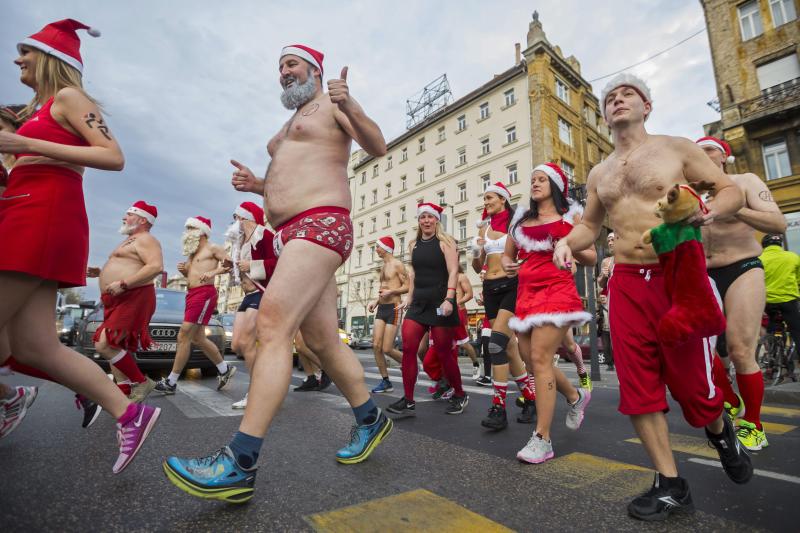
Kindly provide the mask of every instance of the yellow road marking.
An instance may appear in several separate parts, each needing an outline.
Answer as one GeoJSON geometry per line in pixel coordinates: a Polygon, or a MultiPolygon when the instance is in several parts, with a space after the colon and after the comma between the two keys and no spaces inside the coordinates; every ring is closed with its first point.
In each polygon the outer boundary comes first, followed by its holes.
{"type": "MultiPolygon", "coordinates": [[[[698,437],[670,433],[670,441],[672,450],[675,451],[718,460],[719,456],[714,448],[709,447],[707,439],[698,437]]],[[[640,439],[636,438],[626,439],[626,442],[641,444],[640,439]]]]}
{"type": "Polygon", "coordinates": [[[465,508],[449,500],[424,489],[419,489],[388,497],[372,500],[359,504],[327,512],[311,515],[305,518],[316,531],[328,533],[341,533],[357,531],[361,533],[395,531],[443,532],[450,531],[457,532],[504,533],[512,530],[465,508]]]}
{"type": "Polygon", "coordinates": [[[576,452],[560,457],[539,466],[531,466],[542,476],[551,482],[572,489],[583,489],[593,493],[599,492],[606,498],[614,501],[625,500],[646,490],[652,483],[652,470],[638,466],[584,453],[576,452]]]}
{"type": "Polygon", "coordinates": [[[800,418],[800,409],[792,408],[774,407],[772,406],[762,405],[761,409],[761,413],[767,415],[771,415],[784,417],[789,418],[800,418]]]}
{"type": "Polygon", "coordinates": [[[785,424],[770,422],[766,422],[762,421],[762,425],[766,433],[773,435],[781,435],[789,432],[797,428],[797,426],[785,424]]]}

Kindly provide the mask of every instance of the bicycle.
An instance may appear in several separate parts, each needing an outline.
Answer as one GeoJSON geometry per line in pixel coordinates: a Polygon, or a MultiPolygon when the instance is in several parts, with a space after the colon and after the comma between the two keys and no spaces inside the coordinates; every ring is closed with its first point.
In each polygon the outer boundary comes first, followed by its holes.
{"type": "Polygon", "coordinates": [[[782,383],[786,378],[797,381],[794,369],[794,358],[795,346],[789,334],[780,311],[768,307],[766,312],[769,317],[766,334],[762,337],[757,348],[757,361],[764,373],[765,381],[772,382],[773,386],[782,383]]]}

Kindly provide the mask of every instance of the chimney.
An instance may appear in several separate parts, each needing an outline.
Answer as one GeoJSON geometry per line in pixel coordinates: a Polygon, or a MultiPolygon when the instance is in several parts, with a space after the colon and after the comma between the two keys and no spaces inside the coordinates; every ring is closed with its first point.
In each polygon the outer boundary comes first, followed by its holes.
{"type": "Polygon", "coordinates": [[[515,65],[519,65],[521,61],[521,47],[520,43],[515,43],[515,65]]]}

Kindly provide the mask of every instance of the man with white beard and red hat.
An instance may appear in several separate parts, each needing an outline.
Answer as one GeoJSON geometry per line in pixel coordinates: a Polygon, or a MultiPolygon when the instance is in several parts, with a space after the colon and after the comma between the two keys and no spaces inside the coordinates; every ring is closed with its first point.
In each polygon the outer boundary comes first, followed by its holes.
{"type": "Polygon", "coordinates": [[[350,348],[339,340],[335,273],[352,252],[353,236],[350,214],[352,203],[346,172],[354,139],[368,154],[379,157],[387,153],[386,142],[378,126],[350,94],[347,82],[348,66],[342,69],[339,79],[327,80],[328,93],[323,91],[323,53],[303,45],[289,45],[281,50],[278,65],[282,104],[295,113],[266,146],[271,157],[265,180],[257,179],[249,168],[235,161],[232,185],[238,190],[263,194],[270,224],[276,231],[275,246],[279,259],[271,282],[265,291],[258,318],[258,350],[252,369],[249,399],[239,430],[227,445],[206,457],[197,459],[169,457],[162,465],[171,482],[193,495],[241,503],[252,498],[258,457],[266,434],[288,391],[291,379],[292,341],[298,328],[309,348],[318,355],[325,369],[353,409],[355,424],[348,443],[335,453],[337,462],[351,465],[365,460],[392,429],[392,423],[371,399],[364,380],[364,369],[350,348]]]}
{"type": "MultiPolygon", "coordinates": [[[[238,256],[232,258],[238,269],[239,282],[245,295],[235,315],[232,340],[232,349],[243,356],[248,367],[252,364],[256,347],[256,320],[263,293],[273,273],[277,260],[273,246],[274,234],[264,226],[264,210],[253,202],[244,202],[234,211],[234,230],[238,229],[237,234],[232,236],[239,239],[238,256]]],[[[233,409],[244,409],[247,404],[247,396],[232,405],[233,409]]]]}
{"type": "Polygon", "coordinates": [[[163,394],[170,395],[175,394],[179,377],[189,359],[192,344],[198,346],[215,365],[219,373],[217,390],[222,390],[227,384],[236,371],[235,367],[226,363],[217,346],[206,337],[205,330],[216,307],[218,294],[213,282],[216,276],[229,271],[230,259],[222,246],[210,242],[211,228],[211,220],[201,216],[187,218],[185,225],[185,231],[182,237],[183,254],[188,257],[188,261],[179,263],[177,269],[188,278],[188,289],[183,322],[178,333],[176,354],[171,373],[156,384],[155,390],[163,394]]]}
{"type": "MultiPolygon", "coordinates": [[[[163,271],[163,257],[160,243],[150,232],[158,214],[157,207],[138,200],[125,212],[119,232],[127,237],[115,248],[102,268],[88,267],[86,277],[98,277],[104,312],[104,320],[93,336],[96,351],[109,361],[120,388],[132,401],[142,402],[156,385],[139,370],[133,355],[137,350],[147,350],[152,344],[148,326],[156,307],[155,288],[152,281],[163,271]]],[[[100,406],[95,409],[86,408],[84,428],[94,422],[100,406]]]]}

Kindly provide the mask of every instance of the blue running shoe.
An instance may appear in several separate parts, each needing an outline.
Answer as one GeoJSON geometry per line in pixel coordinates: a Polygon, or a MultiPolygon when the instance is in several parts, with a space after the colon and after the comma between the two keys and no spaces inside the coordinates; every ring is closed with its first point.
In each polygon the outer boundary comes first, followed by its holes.
{"type": "Polygon", "coordinates": [[[393,386],[389,379],[384,378],[378,385],[371,390],[372,393],[387,393],[393,391],[393,386]]]}
{"type": "Polygon", "coordinates": [[[190,459],[170,457],[162,463],[165,474],[172,483],[182,490],[190,494],[201,498],[221,500],[232,503],[245,503],[253,497],[255,480],[257,468],[245,469],[238,465],[229,447],[226,446],[206,457],[190,459]]]}
{"type": "Polygon", "coordinates": [[[339,450],[336,454],[336,460],[341,463],[346,464],[354,464],[366,460],[375,448],[392,430],[393,426],[393,422],[381,411],[377,421],[371,425],[353,426],[351,431],[349,444],[339,450]]]}

